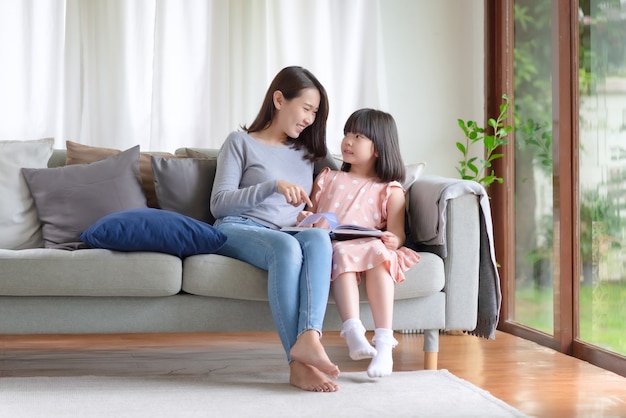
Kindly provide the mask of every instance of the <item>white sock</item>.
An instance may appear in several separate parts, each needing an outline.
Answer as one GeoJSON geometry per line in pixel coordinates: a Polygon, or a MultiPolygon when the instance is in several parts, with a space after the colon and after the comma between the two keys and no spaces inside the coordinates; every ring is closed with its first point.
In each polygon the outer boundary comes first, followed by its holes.
{"type": "Polygon", "coordinates": [[[348,346],[351,359],[355,360],[359,360],[373,357],[377,352],[375,348],[369,343],[365,335],[366,330],[359,318],[350,318],[343,323],[340,336],[344,338],[348,346]]]}
{"type": "Polygon", "coordinates": [[[372,378],[387,376],[391,374],[393,369],[393,362],[392,351],[395,346],[397,346],[398,342],[393,336],[393,329],[376,328],[373,340],[377,353],[372,360],[367,370],[368,376],[372,378]]]}

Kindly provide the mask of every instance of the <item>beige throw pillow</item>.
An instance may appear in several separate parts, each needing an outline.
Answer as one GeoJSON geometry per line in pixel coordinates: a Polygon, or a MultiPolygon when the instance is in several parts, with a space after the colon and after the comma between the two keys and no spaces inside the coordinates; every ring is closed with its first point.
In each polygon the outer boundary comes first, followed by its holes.
{"type": "Polygon", "coordinates": [[[0,194],[2,203],[0,205],[0,248],[15,250],[20,249],[42,247],[43,243],[41,228],[36,207],[21,171],[22,167],[35,168],[45,168],[52,153],[54,142],[54,138],[47,138],[38,140],[20,141],[0,141],[0,194]]]}

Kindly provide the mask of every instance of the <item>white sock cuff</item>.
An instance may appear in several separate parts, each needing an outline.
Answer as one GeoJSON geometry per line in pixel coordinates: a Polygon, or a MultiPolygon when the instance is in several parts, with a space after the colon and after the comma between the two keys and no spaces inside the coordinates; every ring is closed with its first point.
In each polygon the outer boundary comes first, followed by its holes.
{"type": "Polygon", "coordinates": [[[398,341],[393,337],[394,331],[391,329],[380,328],[376,328],[374,337],[373,337],[372,341],[376,346],[376,343],[388,344],[395,348],[398,344],[398,341]]]}
{"type": "Polygon", "coordinates": [[[362,321],[358,318],[350,318],[343,322],[341,332],[339,336],[344,337],[345,333],[353,329],[355,329],[363,333],[365,333],[366,330],[362,323],[362,321]]]}

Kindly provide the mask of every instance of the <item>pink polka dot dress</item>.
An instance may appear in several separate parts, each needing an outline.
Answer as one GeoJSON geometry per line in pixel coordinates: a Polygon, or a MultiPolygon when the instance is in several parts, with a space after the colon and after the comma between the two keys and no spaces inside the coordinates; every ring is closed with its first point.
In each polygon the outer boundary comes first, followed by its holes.
{"type": "MultiPolygon", "coordinates": [[[[374,179],[368,179],[353,176],[347,172],[335,171],[326,168],[321,172],[316,181],[320,191],[314,196],[316,204],[316,212],[334,212],[337,216],[339,224],[352,224],[379,229],[384,229],[387,219],[387,202],[393,188],[403,188],[399,182],[382,183],[374,179]]],[[[363,272],[381,264],[385,264],[393,280],[398,283],[405,281],[404,273],[411,267],[419,262],[420,257],[418,253],[406,247],[401,247],[396,250],[388,249],[379,238],[366,237],[343,241],[333,241],[333,260],[331,280],[346,272],[363,272]]]]}

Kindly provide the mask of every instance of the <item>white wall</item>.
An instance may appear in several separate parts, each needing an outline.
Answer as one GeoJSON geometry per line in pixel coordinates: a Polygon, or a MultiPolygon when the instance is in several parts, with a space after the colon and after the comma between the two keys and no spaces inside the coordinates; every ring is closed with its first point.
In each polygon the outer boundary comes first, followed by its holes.
{"type": "Polygon", "coordinates": [[[444,175],[458,177],[455,166],[461,155],[455,145],[456,141],[463,140],[463,135],[457,123],[458,118],[475,120],[482,124],[484,112],[484,0],[382,0],[381,5],[389,97],[388,111],[394,116],[398,125],[402,152],[405,163],[427,161],[425,174],[444,175]]]}
{"type": "MultiPolygon", "coordinates": [[[[318,55],[306,49],[299,55],[291,51],[299,59],[294,62],[284,62],[279,66],[297,64],[310,69],[326,87],[330,102],[330,113],[328,121],[327,140],[330,151],[339,155],[344,122],[354,110],[363,107],[379,108],[392,114],[398,125],[402,152],[405,163],[427,161],[426,174],[459,177],[455,167],[461,155],[454,144],[465,138],[457,123],[458,118],[475,120],[482,124],[484,111],[484,0],[379,0],[381,27],[387,97],[381,99],[385,89],[358,94],[359,97],[343,97],[343,78],[335,71],[337,63],[326,63],[322,58],[333,54],[316,50],[320,47],[310,46],[318,55]]],[[[240,112],[234,112],[238,121],[216,137],[224,139],[228,132],[241,124],[247,124],[256,116],[261,98],[276,71],[273,67],[267,74],[267,81],[250,83],[246,89],[247,100],[240,112]]],[[[326,45],[320,40],[319,45],[326,45]]]]}

